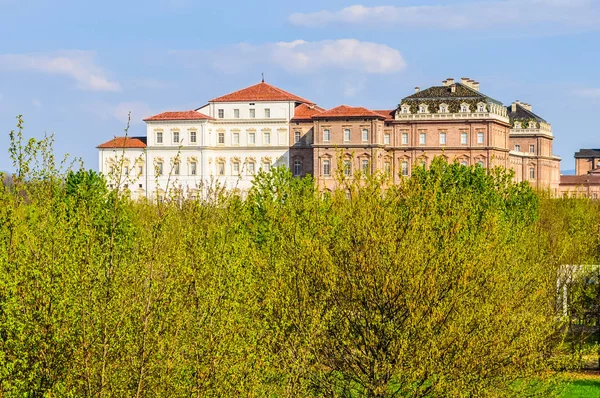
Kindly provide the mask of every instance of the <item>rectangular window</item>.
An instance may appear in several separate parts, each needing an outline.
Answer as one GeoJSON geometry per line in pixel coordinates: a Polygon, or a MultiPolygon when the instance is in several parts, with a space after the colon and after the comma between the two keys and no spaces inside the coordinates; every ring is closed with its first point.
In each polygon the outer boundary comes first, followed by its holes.
{"type": "Polygon", "coordinates": [[[408,145],[408,133],[402,133],[402,145],[408,145]]]}
{"type": "Polygon", "coordinates": [[[401,166],[401,172],[402,176],[408,176],[409,174],[409,165],[407,161],[402,161],[401,166]]]}
{"type": "Polygon", "coordinates": [[[531,180],[535,180],[535,168],[533,167],[532,166],[529,170],[529,179],[531,180]]]}
{"type": "Polygon", "coordinates": [[[253,175],[255,172],[255,164],[254,162],[250,162],[249,164],[248,162],[248,173],[249,175],[253,175]]]}
{"type": "Polygon", "coordinates": [[[162,176],[163,174],[163,163],[161,162],[157,162],[156,164],[156,168],[157,176],[162,176]]]}
{"type": "Polygon", "coordinates": [[[225,175],[225,163],[223,162],[218,162],[217,165],[217,171],[218,175],[222,176],[225,175]]]}
{"type": "Polygon", "coordinates": [[[249,109],[249,117],[251,118],[255,118],[255,109],[249,109]]]}
{"type": "Polygon", "coordinates": [[[163,133],[161,132],[157,132],[156,135],[156,140],[157,144],[162,144],[163,142],[163,133]]]}
{"type": "Polygon", "coordinates": [[[447,134],[445,132],[441,132],[439,137],[440,145],[446,145],[447,141],[447,134]]]}
{"type": "Polygon", "coordinates": [[[350,176],[352,171],[351,160],[344,160],[344,175],[346,176],[350,176]]]}
{"type": "Polygon", "coordinates": [[[294,162],[294,176],[299,176],[301,175],[302,167],[302,162],[300,159],[296,159],[294,162]]]}
{"type": "Polygon", "coordinates": [[[224,109],[218,109],[218,118],[222,118],[220,119],[224,118],[224,109]]]}
{"type": "Polygon", "coordinates": [[[367,129],[362,129],[362,142],[368,142],[369,138],[369,130],[367,129]]]}
{"type": "Polygon", "coordinates": [[[295,143],[299,143],[301,138],[301,132],[299,131],[295,131],[294,136],[294,141],[295,143]]]}
{"type": "Polygon", "coordinates": [[[426,143],[426,133],[422,133],[424,132],[420,133],[419,137],[419,141],[420,145],[425,145],[426,143]]]}
{"type": "Polygon", "coordinates": [[[225,132],[221,131],[219,132],[218,133],[218,144],[222,145],[225,144],[225,132]]]}
{"type": "Polygon", "coordinates": [[[391,142],[391,137],[390,133],[385,133],[384,138],[384,143],[385,145],[389,145],[391,142]]]}
{"type": "Polygon", "coordinates": [[[173,166],[173,174],[175,175],[179,175],[180,173],[180,167],[179,163],[175,163],[173,166]]]}
{"type": "Polygon", "coordinates": [[[195,131],[190,131],[190,143],[195,144],[197,141],[197,132],[195,131]]]}
{"type": "Polygon", "coordinates": [[[190,165],[190,175],[196,175],[197,173],[197,163],[195,162],[191,162],[190,165]]]}
{"type": "Polygon", "coordinates": [[[267,162],[265,162],[264,164],[263,162],[263,167],[262,167],[263,169],[266,173],[270,172],[271,166],[271,164],[267,162]]]}
{"type": "Polygon", "coordinates": [[[466,132],[461,132],[461,145],[467,145],[468,143],[468,133],[466,132]]]}
{"type": "Polygon", "coordinates": [[[516,144],[514,148],[515,151],[520,152],[521,150],[520,145],[518,144],[516,144]]]}
{"type": "Polygon", "coordinates": [[[478,132],[477,135],[477,143],[480,144],[484,144],[484,133],[482,132],[478,132]]]}
{"type": "Polygon", "coordinates": [[[323,132],[323,141],[325,142],[329,142],[331,137],[331,134],[329,129],[325,129],[323,132]]]}
{"type": "Polygon", "coordinates": [[[249,145],[254,145],[255,143],[255,137],[256,137],[254,132],[252,132],[248,134],[248,141],[249,145]]]}
{"type": "Polygon", "coordinates": [[[129,175],[129,168],[128,166],[124,166],[124,175],[127,176],[129,175]]]}
{"type": "Polygon", "coordinates": [[[179,133],[178,131],[174,131],[173,134],[173,143],[179,143],[179,133]]]}
{"type": "Polygon", "coordinates": [[[351,138],[351,130],[349,129],[344,129],[344,142],[350,142],[351,138]]]}
{"type": "Polygon", "coordinates": [[[234,118],[239,118],[240,116],[240,114],[239,109],[234,109],[234,118]]]}
{"type": "Polygon", "coordinates": [[[271,143],[271,133],[269,132],[265,132],[264,135],[264,144],[266,145],[270,145],[271,143]]]}
{"type": "Polygon", "coordinates": [[[384,165],[384,172],[389,175],[391,172],[391,163],[389,162],[385,162],[384,165]]]}
{"type": "Polygon", "coordinates": [[[265,108],[264,111],[265,118],[270,118],[270,110],[269,108],[265,108]]]}
{"type": "Polygon", "coordinates": [[[330,160],[323,160],[322,164],[323,166],[323,175],[326,176],[330,176],[331,170],[330,164],[330,160]]]}
{"type": "Polygon", "coordinates": [[[529,146],[529,152],[531,153],[535,153],[535,144],[534,146],[533,144],[529,146]]]}
{"type": "Polygon", "coordinates": [[[232,163],[232,175],[234,175],[236,176],[240,174],[240,163],[236,162],[232,163]]]}
{"type": "Polygon", "coordinates": [[[239,145],[240,141],[240,134],[239,132],[236,132],[232,133],[232,144],[235,145],[239,145]]]}
{"type": "Polygon", "coordinates": [[[369,173],[369,160],[365,160],[367,159],[361,161],[362,171],[362,172],[366,174],[369,173]]]}

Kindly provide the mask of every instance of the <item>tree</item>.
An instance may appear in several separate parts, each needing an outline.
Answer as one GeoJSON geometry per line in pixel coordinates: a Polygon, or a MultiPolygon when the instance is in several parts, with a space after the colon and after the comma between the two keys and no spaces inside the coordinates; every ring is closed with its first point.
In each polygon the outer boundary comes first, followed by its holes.
{"type": "Polygon", "coordinates": [[[293,389],[319,395],[371,397],[461,395],[512,396],[529,386],[527,379],[546,367],[542,353],[548,350],[549,338],[556,329],[554,309],[549,303],[555,292],[555,273],[534,245],[539,201],[528,184],[514,184],[510,174],[499,169],[489,172],[479,167],[469,168],[436,159],[428,170],[421,168],[400,186],[383,189],[385,176],[373,176],[351,186],[351,200],[347,199],[346,192],[336,192],[330,199],[304,193],[267,207],[264,218],[271,243],[260,242],[269,267],[262,279],[276,294],[265,307],[269,308],[273,331],[279,338],[273,343],[287,367],[283,372],[288,380],[296,381],[293,389]]]}

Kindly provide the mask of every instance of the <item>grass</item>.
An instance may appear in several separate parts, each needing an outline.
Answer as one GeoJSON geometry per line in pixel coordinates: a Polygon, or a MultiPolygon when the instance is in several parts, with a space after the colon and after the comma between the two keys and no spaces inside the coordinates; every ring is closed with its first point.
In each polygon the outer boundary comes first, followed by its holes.
{"type": "Polygon", "coordinates": [[[563,398],[600,398],[600,373],[596,372],[583,372],[570,374],[568,376],[569,381],[565,383],[564,387],[565,387],[560,396],[563,398]]]}

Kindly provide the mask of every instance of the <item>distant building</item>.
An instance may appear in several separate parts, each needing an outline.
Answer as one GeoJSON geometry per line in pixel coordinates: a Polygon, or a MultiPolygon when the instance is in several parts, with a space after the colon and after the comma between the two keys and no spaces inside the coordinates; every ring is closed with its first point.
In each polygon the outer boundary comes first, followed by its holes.
{"type": "Polygon", "coordinates": [[[582,149],[575,154],[576,166],[576,171],[575,175],[562,175],[560,181],[560,195],[567,197],[585,197],[597,200],[600,196],[600,149],[582,149]]]}
{"type": "Polygon", "coordinates": [[[119,186],[129,189],[134,197],[164,197],[168,188],[176,188],[194,198],[206,184],[218,184],[228,189],[246,190],[250,188],[253,176],[259,169],[268,170],[274,166],[288,166],[295,176],[313,175],[322,190],[335,189],[337,175],[353,176],[358,172],[383,171],[393,176],[396,182],[411,174],[414,165],[429,165],[436,155],[465,165],[500,166],[514,170],[516,181],[528,181],[536,188],[548,188],[558,194],[560,175],[560,159],[552,154],[553,133],[550,124],[533,112],[530,105],[517,101],[508,107],[479,91],[479,83],[464,77],[459,83],[447,78],[441,85],[422,90],[416,88],[415,93],[402,99],[397,108],[385,110],[372,110],[357,106],[342,105],[326,110],[310,101],[263,82],[212,100],[196,110],[161,113],[146,119],[147,137],[118,137],[98,146],[100,171],[113,176],[110,183],[116,185],[119,172],[122,177],[119,186]]]}

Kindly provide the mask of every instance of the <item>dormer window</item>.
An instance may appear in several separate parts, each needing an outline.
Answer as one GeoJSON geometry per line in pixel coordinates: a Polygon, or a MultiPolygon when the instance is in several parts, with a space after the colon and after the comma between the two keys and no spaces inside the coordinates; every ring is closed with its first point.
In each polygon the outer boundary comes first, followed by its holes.
{"type": "Polygon", "coordinates": [[[461,111],[462,113],[466,113],[470,112],[470,106],[467,104],[461,104],[461,111]]]}
{"type": "Polygon", "coordinates": [[[420,105],[419,106],[419,113],[427,113],[428,110],[426,109],[428,108],[427,105],[422,104],[420,105]]]}
{"type": "Polygon", "coordinates": [[[486,111],[486,107],[485,104],[480,103],[479,105],[478,103],[478,112],[484,112],[486,111]]]}
{"type": "Polygon", "coordinates": [[[448,105],[446,104],[441,104],[439,110],[440,113],[447,113],[448,111],[448,105]]]}
{"type": "Polygon", "coordinates": [[[410,109],[408,105],[403,105],[401,108],[401,113],[404,114],[408,114],[410,113],[410,109]]]}
{"type": "Polygon", "coordinates": [[[521,122],[515,122],[514,124],[514,128],[517,129],[521,129],[521,122]]]}

